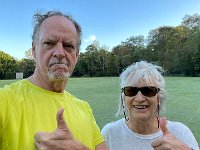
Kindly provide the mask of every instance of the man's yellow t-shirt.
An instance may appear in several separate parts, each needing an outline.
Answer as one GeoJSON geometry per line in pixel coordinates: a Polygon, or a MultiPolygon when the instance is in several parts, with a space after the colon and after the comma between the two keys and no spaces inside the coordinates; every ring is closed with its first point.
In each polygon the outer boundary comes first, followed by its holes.
{"type": "Polygon", "coordinates": [[[57,127],[56,116],[57,111],[61,108],[64,108],[64,117],[66,122],[74,137],[83,144],[90,148],[92,150],[94,150],[96,145],[100,144],[104,141],[99,129],[96,123],[91,109],[88,103],[84,101],[78,99],[67,92],[62,93],[58,93],[46,90],[39,87],[33,84],[26,79],[14,83],[5,87],[0,90],[0,150],[35,150],[34,141],[34,137],[35,133],[39,131],[46,132],[50,132],[54,131],[57,127]]]}

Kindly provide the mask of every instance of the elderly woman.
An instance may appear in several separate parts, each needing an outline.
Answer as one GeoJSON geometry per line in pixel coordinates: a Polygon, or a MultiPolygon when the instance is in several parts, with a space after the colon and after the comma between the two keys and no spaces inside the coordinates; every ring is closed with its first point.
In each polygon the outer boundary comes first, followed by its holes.
{"type": "Polygon", "coordinates": [[[199,150],[198,144],[195,139],[191,131],[188,127],[183,124],[178,122],[166,121],[166,118],[159,118],[160,111],[164,110],[165,102],[166,104],[165,89],[164,90],[165,84],[162,74],[163,71],[161,67],[144,61],[140,61],[133,64],[124,70],[120,76],[121,87],[118,115],[120,114],[124,115],[124,118],[114,122],[106,124],[102,130],[102,133],[109,148],[109,150],[173,150],[189,150],[193,149],[195,150],[199,150]]]}

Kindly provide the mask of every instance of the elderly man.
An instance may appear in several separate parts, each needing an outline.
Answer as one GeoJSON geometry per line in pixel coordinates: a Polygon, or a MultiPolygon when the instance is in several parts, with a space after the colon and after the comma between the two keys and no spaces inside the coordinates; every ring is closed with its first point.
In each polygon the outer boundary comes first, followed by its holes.
{"type": "Polygon", "coordinates": [[[78,23],[69,16],[65,15],[58,11],[51,11],[44,14],[40,14],[38,13],[34,15],[35,23],[33,34],[32,51],[33,56],[36,63],[36,67],[33,75],[28,78],[14,83],[1,89],[0,90],[0,149],[5,150],[32,150],[34,149],[43,150],[107,150],[102,136],[93,116],[92,111],[88,103],[78,99],[66,91],[65,92],[65,87],[70,76],[71,75],[78,60],[79,50],[81,42],[81,29],[78,23]]]}

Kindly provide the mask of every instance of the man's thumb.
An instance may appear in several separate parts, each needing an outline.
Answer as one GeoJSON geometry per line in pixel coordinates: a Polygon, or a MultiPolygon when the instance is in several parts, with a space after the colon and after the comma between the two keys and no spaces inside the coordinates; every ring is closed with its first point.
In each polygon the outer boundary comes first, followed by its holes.
{"type": "Polygon", "coordinates": [[[59,110],[58,111],[56,116],[57,122],[57,128],[60,129],[67,129],[68,128],[63,116],[64,109],[62,108],[59,110]]]}
{"type": "Polygon", "coordinates": [[[162,130],[163,134],[164,135],[168,133],[169,133],[169,131],[167,127],[167,124],[166,117],[162,117],[161,119],[160,117],[160,124],[159,122],[160,126],[161,130],[162,130]]]}

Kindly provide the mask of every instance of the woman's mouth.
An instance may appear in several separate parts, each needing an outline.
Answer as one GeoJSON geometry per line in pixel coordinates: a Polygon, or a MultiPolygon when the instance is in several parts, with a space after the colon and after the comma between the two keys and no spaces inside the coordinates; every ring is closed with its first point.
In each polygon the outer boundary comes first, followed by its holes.
{"type": "Polygon", "coordinates": [[[145,109],[149,107],[148,105],[133,105],[134,108],[139,109],[145,109]]]}

